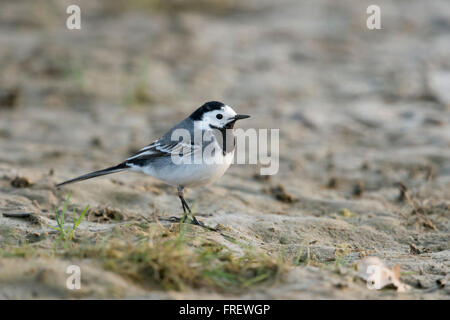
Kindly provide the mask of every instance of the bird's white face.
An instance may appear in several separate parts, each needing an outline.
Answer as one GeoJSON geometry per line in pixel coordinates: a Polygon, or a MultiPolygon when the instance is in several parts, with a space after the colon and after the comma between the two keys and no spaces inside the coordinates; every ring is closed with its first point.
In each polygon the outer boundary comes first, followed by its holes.
{"type": "Polygon", "coordinates": [[[206,103],[199,108],[193,113],[189,116],[194,122],[195,129],[206,130],[216,129],[220,130],[229,129],[233,129],[235,122],[238,120],[249,118],[249,116],[237,114],[231,107],[220,102],[215,101],[211,101],[206,103]]]}
{"type": "Polygon", "coordinates": [[[230,106],[226,105],[217,110],[213,110],[205,113],[202,119],[203,124],[202,125],[206,128],[217,128],[221,129],[231,122],[236,121],[235,117],[237,114],[230,106]]]}

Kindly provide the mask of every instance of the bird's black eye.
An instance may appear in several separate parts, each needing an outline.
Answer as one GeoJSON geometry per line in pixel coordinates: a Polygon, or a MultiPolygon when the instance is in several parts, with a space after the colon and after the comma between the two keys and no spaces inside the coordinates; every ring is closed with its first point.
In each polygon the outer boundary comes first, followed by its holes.
{"type": "Polygon", "coordinates": [[[216,115],[216,118],[219,119],[219,120],[223,118],[223,115],[219,113],[219,114],[216,115]]]}

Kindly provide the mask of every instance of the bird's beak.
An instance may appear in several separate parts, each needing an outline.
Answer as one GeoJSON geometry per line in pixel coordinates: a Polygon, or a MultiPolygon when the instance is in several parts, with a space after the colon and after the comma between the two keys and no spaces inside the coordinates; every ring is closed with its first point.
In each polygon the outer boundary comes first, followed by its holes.
{"type": "Polygon", "coordinates": [[[234,126],[237,120],[245,119],[251,117],[248,115],[240,115],[238,114],[233,117],[229,119],[229,121],[224,127],[224,128],[229,129],[233,129],[234,126]]]}
{"type": "Polygon", "coordinates": [[[237,114],[234,118],[235,121],[245,119],[250,117],[249,115],[237,114]]]}

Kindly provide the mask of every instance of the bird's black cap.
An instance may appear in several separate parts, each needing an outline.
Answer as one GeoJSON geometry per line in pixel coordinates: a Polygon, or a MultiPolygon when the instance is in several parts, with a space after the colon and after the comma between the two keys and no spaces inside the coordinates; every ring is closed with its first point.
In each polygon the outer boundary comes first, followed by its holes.
{"type": "Polygon", "coordinates": [[[190,115],[190,118],[195,121],[197,120],[201,120],[203,116],[203,114],[210,111],[217,110],[221,109],[225,105],[221,102],[215,101],[209,101],[211,102],[207,102],[200,107],[190,115]]]}

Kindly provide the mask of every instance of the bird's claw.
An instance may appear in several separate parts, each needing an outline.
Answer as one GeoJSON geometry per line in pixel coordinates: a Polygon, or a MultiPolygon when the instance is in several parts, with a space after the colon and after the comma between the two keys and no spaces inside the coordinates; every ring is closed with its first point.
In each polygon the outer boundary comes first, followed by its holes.
{"type": "Polygon", "coordinates": [[[170,218],[169,216],[168,221],[177,223],[180,222],[181,222],[182,218],[177,217],[173,216],[171,217],[170,218]]]}
{"type": "Polygon", "coordinates": [[[211,231],[217,231],[217,229],[210,227],[206,225],[202,222],[196,219],[193,215],[191,219],[186,218],[188,217],[183,217],[179,218],[179,217],[172,216],[167,219],[171,222],[178,223],[187,223],[200,226],[201,227],[205,228],[211,231]]]}

